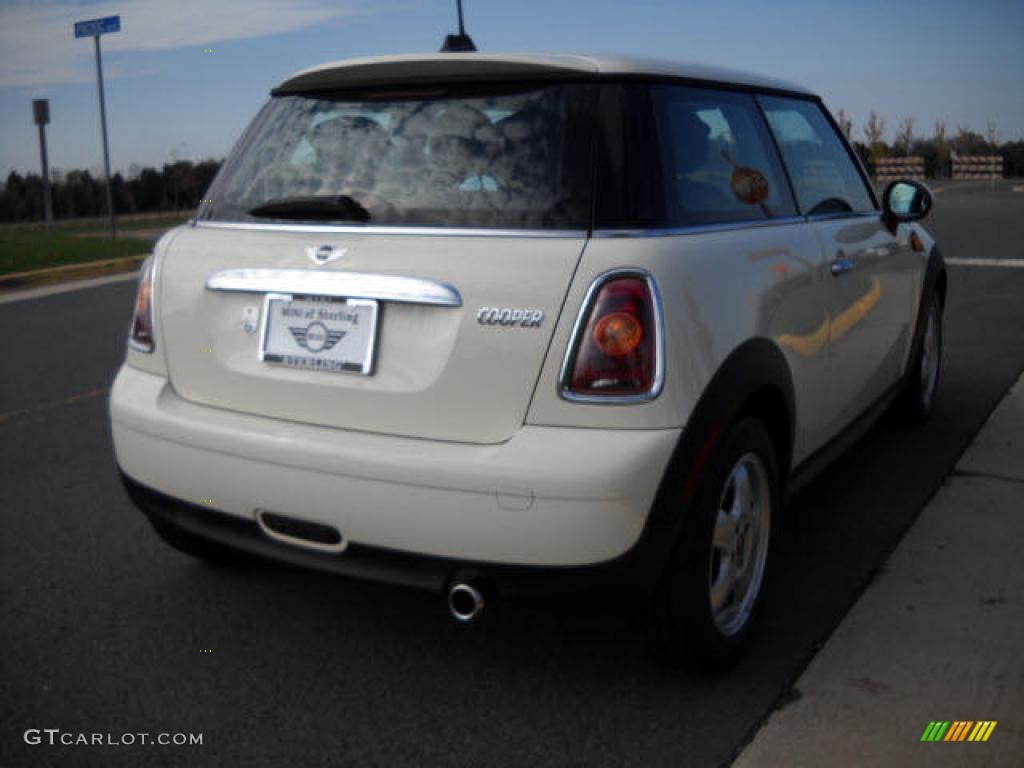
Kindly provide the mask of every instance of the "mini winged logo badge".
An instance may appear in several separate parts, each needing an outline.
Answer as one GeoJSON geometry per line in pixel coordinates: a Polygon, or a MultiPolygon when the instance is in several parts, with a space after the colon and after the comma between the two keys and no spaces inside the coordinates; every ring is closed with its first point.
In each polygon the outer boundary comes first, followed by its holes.
{"type": "Polygon", "coordinates": [[[289,330],[298,345],[316,354],[333,348],[346,335],[347,331],[330,330],[322,322],[316,321],[305,327],[289,326],[289,330]]]}

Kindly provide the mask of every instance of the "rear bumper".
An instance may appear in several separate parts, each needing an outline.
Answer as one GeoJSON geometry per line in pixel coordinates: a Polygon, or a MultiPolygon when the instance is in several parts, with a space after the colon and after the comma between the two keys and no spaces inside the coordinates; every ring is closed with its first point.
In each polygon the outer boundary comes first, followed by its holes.
{"type": "Polygon", "coordinates": [[[470,566],[523,583],[577,582],[598,587],[598,580],[644,582],[641,572],[659,568],[641,542],[662,476],[679,439],[680,430],[590,430],[524,426],[511,441],[497,445],[466,445],[400,438],[289,423],[197,405],[180,399],[165,378],[124,366],[111,393],[111,416],[116,456],[134,500],[148,513],[201,536],[260,554],[357,576],[439,589],[454,570],[470,566]],[[333,526],[346,538],[341,553],[315,552],[267,538],[255,520],[259,509],[333,526]]]}
{"type": "Polygon", "coordinates": [[[635,549],[615,560],[591,566],[560,567],[514,566],[431,556],[350,543],[342,554],[330,554],[290,546],[266,537],[255,522],[184,502],[141,485],[122,473],[122,480],[130,498],[157,527],[176,530],[256,556],[344,576],[438,592],[444,589],[456,574],[472,574],[501,596],[519,596],[585,593],[625,596],[643,594],[652,588],[660,571],[654,560],[643,555],[645,548],[635,549]]]}

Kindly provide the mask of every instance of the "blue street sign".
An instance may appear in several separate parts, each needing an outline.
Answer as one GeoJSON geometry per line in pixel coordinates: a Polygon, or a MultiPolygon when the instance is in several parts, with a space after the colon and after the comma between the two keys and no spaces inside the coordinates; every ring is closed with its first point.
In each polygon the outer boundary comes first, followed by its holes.
{"type": "Polygon", "coordinates": [[[75,38],[90,37],[120,31],[120,16],[109,17],[94,19],[74,23],[75,38]]]}
{"type": "Polygon", "coordinates": [[[110,219],[110,226],[111,238],[116,237],[116,231],[110,180],[109,153],[106,119],[100,36],[104,34],[120,31],[120,16],[112,16],[77,22],[74,25],[75,38],[93,37],[96,61],[100,116],[106,186],[107,208],[110,219]]]}

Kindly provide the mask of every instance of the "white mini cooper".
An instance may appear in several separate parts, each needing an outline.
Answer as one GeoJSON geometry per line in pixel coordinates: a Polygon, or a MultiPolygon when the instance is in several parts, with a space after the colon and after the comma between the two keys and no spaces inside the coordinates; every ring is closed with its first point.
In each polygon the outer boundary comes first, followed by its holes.
{"type": "Polygon", "coordinates": [[[439,54],[344,61],[300,72],[279,85],[224,164],[195,220],[164,235],[142,271],[127,355],[110,397],[114,443],[127,490],[166,541],[188,553],[214,558],[245,553],[443,592],[456,619],[474,620],[492,595],[580,589],[638,593],[648,600],[653,649],[667,662],[722,668],[738,655],[761,605],[784,498],[893,405],[911,422],[929,416],[939,376],[946,275],[937,247],[916,221],[932,206],[928,189],[913,181],[896,182],[878,200],[866,174],[819,98],[796,85],[727,70],[630,59],[569,56],[439,54]]]}

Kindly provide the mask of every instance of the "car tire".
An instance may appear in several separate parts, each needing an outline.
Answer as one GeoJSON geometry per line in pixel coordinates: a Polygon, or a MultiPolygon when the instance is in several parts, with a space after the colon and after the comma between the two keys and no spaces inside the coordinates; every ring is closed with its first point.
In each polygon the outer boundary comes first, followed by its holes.
{"type": "Polygon", "coordinates": [[[926,303],[922,318],[923,328],[911,359],[904,390],[895,405],[895,415],[900,422],[909,426],[923,425],[930,417],[933,409],[941,372],[943,344],[943,330],[942,326],[943,308],[941,297],[933,292],[926,303]]]}
{"type": "Polygon", "coordinates": [[[212,564],[231,566],[244,565],[252,562],[254,558],[246,553],[223,545],[192,533],[180,527],[150,516],[149,521],[163,541],[178,551],[212,564]]]}
{"type": "Polygon", "coordinates": [[[665,665],[709,672],[719,671],[732,666],[747,640],[762,605],[780,501],[779,474],[775,445],[760,420],[743,416],[722,434],[696,485],[674,553],[649,605],[647,623],[649,644],[658,662],[665,665]]]}

